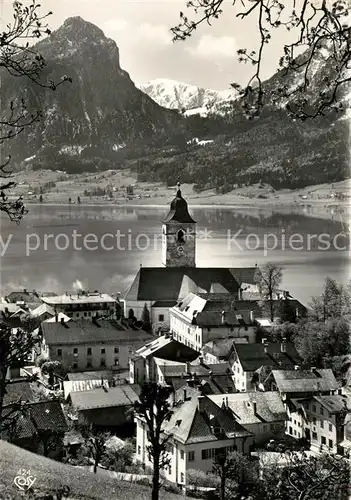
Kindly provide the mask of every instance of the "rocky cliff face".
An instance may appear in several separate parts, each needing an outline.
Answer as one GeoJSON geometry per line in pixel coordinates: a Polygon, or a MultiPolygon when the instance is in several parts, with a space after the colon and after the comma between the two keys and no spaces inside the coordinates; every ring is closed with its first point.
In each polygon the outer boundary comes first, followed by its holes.
{"type": "Polygon", "coordinates": [[[194,114],[198,114],[202,116],[206,116],[211,113],[224,114],[231,102],[235,100],[236,94],[234,90],[225,90],[221,91],[206,89],[200,87],[179,82],[172,80],[159,78],[150,81],[146,84],[139,85],[139,88],[148,95],[156,102],[163,107],[171,109],[176,109],[182,112],[187,116],[194,114]]]}
{"type": "Polygon", "coordinates": [[[120,68],[118,47],[114,41],[107,38],[99,28],[79,17],[74,17],[66,20],[62,26],[50,36],[36,45],[36,49],[45,59],[47,66],[43,75],[43,79],[59,80],[64,74],[72,77],[72,83],[66,83],[58,87],[56,91],[40,88],[25,78],[16,79],[4,73],[2,81],[2,102],[5,103],[21,96],[26,99],[29,111],[42,110],[43,119],[23,132],[19,137],[11,141],[6,141],[14,157],[20,160],[47,150],[51,153],[77,155],[89,149],[101,152],[116,151],[135,141],[141,141],[168,134],[181,123],[181,118],[177,112],[164,109],[135,87],[127,72],[120,68]]]}

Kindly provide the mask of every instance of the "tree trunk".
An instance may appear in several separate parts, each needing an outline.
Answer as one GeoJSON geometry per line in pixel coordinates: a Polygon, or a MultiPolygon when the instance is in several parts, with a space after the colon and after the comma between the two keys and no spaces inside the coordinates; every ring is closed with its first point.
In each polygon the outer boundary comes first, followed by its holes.
{"type": "Polygon", "coordinates": [[[99,457],[97,454],[96,457],[94,461],[94,471],[95,475],[97,473],[97,469],[99,461],[99,457]]]}
{"type": "Polygon", "coordinates": [[[154,459],[153,473],[152,484],[152,493],[151,500],[159,500],[159,480],[160,476],[159,465],[159,457],[153,457],[154,459]]]}
{"type": "Polygon", "coordinates": [[[226,480],[226,476],[224,472],[222,471],[220,486],[220,500],[226,500],[225,497],[225,492],[226,480]]]}

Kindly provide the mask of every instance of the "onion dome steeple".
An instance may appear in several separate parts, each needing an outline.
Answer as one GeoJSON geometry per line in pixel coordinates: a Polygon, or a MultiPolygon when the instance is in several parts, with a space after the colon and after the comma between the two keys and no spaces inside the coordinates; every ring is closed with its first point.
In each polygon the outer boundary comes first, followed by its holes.
{"type": "Polygon", "coordinates": [[[180,182],[177,182],[177,188],[176,197],[172,201],[170,205],[170,210],[167,216],[164,221],[165,223],[172,221],[182,223],[197,223],[192,218],[189,213],[188,209],[188,205],[186,201],[182,196],[180,188],[180,182]]]}

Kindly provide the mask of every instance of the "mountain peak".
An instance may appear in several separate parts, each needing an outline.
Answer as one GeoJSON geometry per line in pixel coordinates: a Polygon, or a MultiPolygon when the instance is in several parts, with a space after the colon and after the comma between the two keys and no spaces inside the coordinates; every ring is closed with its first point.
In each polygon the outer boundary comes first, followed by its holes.
{"type": "Polygon", "coordinates": [[[79,16],[74,16],[66,19],[63,24],[56,32],[63,32],[66,34],[70,32],[75,36],[81,36],[83,32],[92,36],[102,38],[106,38],[102,30],[98,27],[92,23],[86,20],[79,16]]]}

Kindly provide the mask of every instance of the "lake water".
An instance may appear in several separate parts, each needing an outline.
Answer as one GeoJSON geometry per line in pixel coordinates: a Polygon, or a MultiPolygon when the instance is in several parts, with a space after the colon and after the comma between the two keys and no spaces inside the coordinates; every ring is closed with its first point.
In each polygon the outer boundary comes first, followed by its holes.
{"type": "MultiPolygon", "coordinates": [[[[60,292],[71,290],[74,282],[79,279],[85,289],[104,291],[112,293],[122,292],[128,287],[140,266],[161,266],[161,223],[168,211],[166,207],[159,208],[145,207],[115,207],[51,206],[30,206],[30,211],[19,227],[9,222],[4,216],[1,220],[1,295],[20,287],[45,291],[60,292]],[[7,241],[9,245],[5,251],[3,246],[7,241]]],[[[276,262],[284,267],[283,286],[304,303],[313,295],[319,295],[326,275],[345,283],[349,277],[348,261],[349,253],[348,229],[337,214],[325,219],[315,218],[299,209],[279,211],[240,207],[236,208],[191,208],[191,212],[197,223],[197,267],[243,267],[261,265],[268,261],[276,262]]]]}

